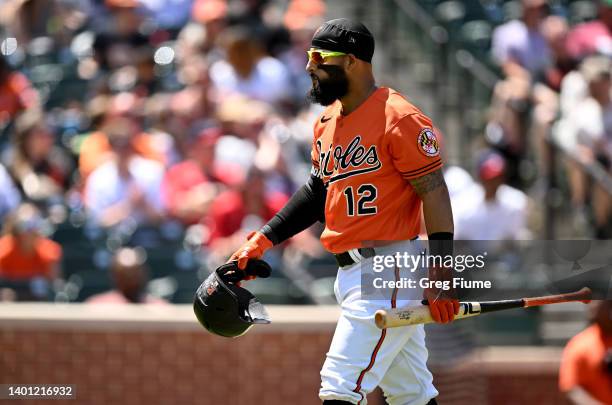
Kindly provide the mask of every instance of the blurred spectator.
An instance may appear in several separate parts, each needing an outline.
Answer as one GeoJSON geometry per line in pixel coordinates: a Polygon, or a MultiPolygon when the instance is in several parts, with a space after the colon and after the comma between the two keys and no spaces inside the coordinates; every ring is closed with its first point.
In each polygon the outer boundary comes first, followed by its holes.
{"type": "Polygon", "coordinates": [[[0,223],[2,223],[7,215],[15,209],[16,209],[20,202],[21,198],[18,190],[15,186],[12,179],[4,166],[0,163],[0,223]]]}
{"type": "Polygon", "coordinates": [[[178,34],[174,49],[175,49],[177,59],[180,63],[185,58],[197,55],[202,56],[206,54],[205,47],[207,40],[206,28],[201,24],[190,22],[184,26],[178,34]]]}
{"type": "Polygon", "coordinates": [[[121,248],[114,255],[111,266],[111,277],[115,288],[110,291],[91,296],[86,301],[87,303],[98,304],[124,304],[133,303],[156,304],[167,304],[167,301],[153,296],[147,293],[146,289],[148,281],[148,271],[146,265],[146,255],[142,249],[121,248]]]}
{"type": "Polygon", "coordinates": [[[86,26],[92,13],[92,4],[91,0],[54,0],[55,4],[54,14],[56,17],[54,23],[49,30],[56,41],[58,46],[70,46],[74,37],[87,28],[86,26]]]}
{"type": "Polygon", "coordinates": [[[66,150],[56,145],[55,137],[46,123],[44,115],[36,111],[32,110],[21,115],[16,122],[12,145],[4,154],[3,159],[8,170],[25,198],[33,201],[47,203],[60,201],[71,182],[71,176],[74,165],[66,150]]]}
{"type": "Polygon", "coordinates": [[[232,27],[224,31],[220,40],[226,55],[226,59],[215,62],[211,67],[210,74],[213,83],[222,96],[238,93],[259,100],[278,105],[290,100],[292,95],[292,86],[287,68],[278,59],[265,55],[263,45],[246,27],[232,27]]]}
{"type": "Polygon", "coordinates": [[[192,19],[196,22],[201,24],[205,27],[202,48],[200,48],[215,59],[220,57],[214,48],[216,45],[219,37],[227,25],[228,5],[226,0],[194,0],[192,11],[192,19]]]}
{"type": "Polygon", "coordinates": [[[169,214],[187,224],[193,224],[199,222],[206,214],[213,200],[218,193],[218,186],[222,181],[215,171],[215,147],[221,133],[218,128],[212,127],[204,130],[193,139],[189,145],[188,158],[170,168],[165,175],[162,187],[163,199],[169,214]]]}
{"type": "Polygon", "coordinates": [[[528,78],[538,79],[550,63],[550,50],[541,31],[541,24],[548,11],[547,0],[521,0],[522,16],[520,20],[513,20],[496,28],[493,34],[491,53],[500,64],[506,76],[519,76],[528,78]]]}
{"type": "MultiPolygon", "coordinates": [[[[160,154],[161,161],[168,167],[180,161],[185,154],[187,149],[184,141],[186,129],[179,131],[176,124],[179,120],[170,108],[171,104],[172,95],[168,93],[157,93],[146,100],[145,113],[148,125],[147,134],[143,134],[143,141],[146,139],[150,141],[151,148],[160,154]]],[[[153,159],[159,159],[155,156],[152,156],[153,159]]]]}
{"type": "Polygon", "coordinates": [[[612,4],[611,0],[596,0],[598,8],[598,19],[580,24],[574,27],[570,32],[567,39],[566,44],[568,51],[575,60],[579,61],[587,56],[597,54],[612,55],[612,4]]]}
{"type": "Polygon", "coordinates": [[[191,12],[193,0],[139,0],[139,3],[143,5],[147,13],[151,16],[158,26],[165,29],[178,30],[186,23],[189,18],[191,12]]]}
{"type": "Polygon", "coordinates": [[[13,215],[6,221],[4,235],[0,239],[0,279],[13,284],[18,300],[32,300],[49,299],[49,284],[60,276],[60,262],[62,255],[62,249],[59,244],[43,236],[40,232],[43,225],[43,220],[39,211],[34,205],[26,203],[19,206],[13,215]]]}
{"type": "MultiPolygon", "coordinates": [[[[289,154],[290,147],[287,143],[289,136],[289,130],[281,118],[270,105],[263,102],[239,96],[226,98],[217,108],[217,116],[223,126],[225,133],[232,134],[221,137],[216,150],[216,156],[218,163],[224,167],[232,166],[237,168],[228,174],[224,169],[224,183],[234,183],[244,180],[244,175],[253,164],[268,175],[268,180],[272,180],[276,185],[275,190],[289,194],[293,192],[293,184],[289,173],[295,170],[299,173],[299,162],[289,167],[286,159],[285,153],[289,154]]],[[[297,181],[302,182],[304,177],[300,177],[297,181]]],[[[310,146],[312,133],[308,141],[310,146]]]]}
{"type": "Polygon", "coordinates": [[[9,65],[4,56],[0,54],[0,129],[4,127],[14,119],[19,112],[37,107],[38,101],[38,96],[36,90],[34,90],[28,80],[22,73],[12,70],[9,65]]]}
{"type": "Polygon", "coordinates": [[[464,195],[469,194],[471,190],[476,184],[468,171],[459,166],[453,165],[445,165],[443,171],[445,181],[447,185],[452,204],[455,201],[460,201],[464,195]]]}
{"type": "Polygon", "coordinates": [[[551,64],[546,68],[542,82],[534,85],[531,100],[533,104],[531,117],[533,122],[531,128],[533,141],[530,146],[535,146],[537,155],[536,162],[539,167],[539,173],[547,173],[550,161],[548,144],[550,132],[559,113],[561,99],[559,93],[565,78],[569,74],[576,68],[575,60],[570,56],[566,46],[568,27],[567,21],[562,17],[553,15],[546,18],[542,25],[542,32],[551,50],[551,64]]]}
{"type": "MultiPolygon", "coordinates": [[[[275,113],[272,107],[267,103],[243,96],[238,95],[234,95],[226,98],[217,105],[216,116],[224,128],[224,132],[249,141],[253,143],[257,143],[261,132],[264,128],[268,119],[275,113]]],[[[231,153],[231,151],[222,150],[221,152],[227,152],[231,153]]]]}
{"type": "Polygon", "coordinates": [[[561,83],[565,75],[575,69],[577,65],[575,60],[570,54],[566,45],[569,28],[567,21],[563,17],[557,16],[549,16],[544,21],[542,25],[542,33],[551,52],[551,64],[547,66],[544,75],[543,83],[547,85],[549,88],[558,93],[561,88],[561,83]]]}
{"type": "Polygon", "coordinates": [[[591,312],[591,320],[593,324],[571,339],[567,344],[563,353],[559,374],[559,388],[574,404],[581,405],[612,404],[612,301],[608,300],[594,301],[590,306],[591,312]]]}
{"type": "Polygon", "coordinates": [[[112,159],[99,166],[87,179],[85,190],[85,203],[94,220],[103,226],[107,227],[115,225],[129,218],[133,219],[138,224],[155,224],[162,218],[163,212],[161,197],[161,181],[163,177],[163,166],[158,162],[144,158],[136,154],[133,142],[137,129],[133,121],[124,118],[113,120],[103,128],[103,132],[107,134],[112,151],[112,159]]]}
{"type": "Polygon", "coordinates": [[[561,83],[561,89],[559,103],[559,111],[562,118],[566,118],[575,111],[575,106],[588,96],[588,88],[587,84],[579,70],[573,70],[564,77],[561,83]]]}
{"type": "Polygon", "coordinates": [[[524,156],[527,143],[528,125],[528,116],[530,112],[531,92],[532,88],[528,80],[517,75],[498,82],[495,86],[491,103],[491,115],[485,130],[485,136],[489,145],[503,152],[508,161],[507,176],[510,184],[521,185],[521,180],[518,176],[518,168],[520,161],[524,156]]]}
{"type": "Polygon", "coordinates": [[[288,200],[288,195],[277,192],[271,192],[266,187],[266,174],[256,168],[251,168],[246,179],[238,188],[229,190],[220,194],[211,205],[206,223],[210,229],[209,246],[221,256],[227,256],[243,242],[246,230],[257,229],[274,216],[284,205],[288,200]]]}
{"type": "Polygon", "coordinates": [[[504,184],[504,178],[506,163],[503,157],[495,152],[485,152],[479,159],[477,169],[478,177],[480,184],[471,186],[469,193],[463,193],[455,199],[453,206],[455,221],[455,239],[476,240],[516,240],[526,237],[527,203],[527,196],[521,191],[504,184]]]}
{"type": "MultiPolygon", "coordinates": [[[[505,78],[497,83],[494,88],[490,121],[486,129],[486,137],[490,145],[502,151],[507,160],[507,179],[511,184],[522,186],[525,180],[518,170],[527,150],[528,119],[532,103],[550,99],[544,95],[534,94],[534,84],[542,82],[545,78],[546,71],[552,63],[551,51],[543,32],[543,23],[548,12],[547,0],[522,0],[522,16],[520,20],[513,20],[496,28],[493,34],[491,53],[502,67],[505,78]]],[[[547,103],[555,105],[554,101],[547,103]]]]}
{"type": "Polygon", "coordinates": [[[279,59],[286,65],[290,73],[294,92],[293,97],[296,104],[301,105],[307,101],[305,97],[312,84],[309,76],[304,74],[304,67],[307,61],[306,52],[310,47],[312,38],[316,29],[323,23],[323,19],[326,9],[325,3],[321,0],[292,0],[289,4],[286,12],[284,16],[284,22],[289,31],[290,37],[290,47],[279,55],[279,59]]]}
{"type": "Polygon", "coordinates": [[[596,237],[604,238],[610,221],[612,206],[611,196],[597,183],[590,188],[588,178],[581,165],[601,164],[609,173],[611,168],[612,154],[612,102],[610,92],[612,88],[611,76],[612,72],[612,66],[609,58],[601,56],[594,56],[584,60],[581,66],[580,72],[588,87],[588,97],[577,103],[572,113],[559,124],[558,137],[566,149],[571,151],[579,162],[568,161],[568,168],[573,204],[578,211],[578,215],[586,216],[585,209],[586,202],[590,200],[592,204],[596,228],[596,237]]]}
{"type": "Polygon", "coordinates": [[[165,160],[164,151],[159,150],[152,137],[141,131],[138,113],[142,106],[142,99],[132,93],[124,92],[110,97],[100,96],[95,99],[95,103],[101,105],[89,108],[104,108],[103,118],[97,118],[101,122],[102,130],[95,130],[82,138],[79,149],[79,169],[82,180],[85,181],[92,171],[108,160],[112,155],[111,147],[107,135],[104,131],[104,126],[117,120],[124,122],[137,133],[133,135],[132,144],[135,151],[143,157],[161,162],[165,160]]]}
{"type": "Polygon", "coordinates": [[[56,0],[8,0],[0,3],[0,22],[7,30],[10,35],[16,38],[19,43],[27,43],[37,37],[41,37],[47,35],[49,27],[49,16],[54,14],[56,0]]]}
{"type": "MultiPolygon", "coordinates": [[[[145,14],[137,0],[104,0],[104,7],[98,5],[91,24],[91,28],[95,34],[93,45],[93,54],[97,69],[104,73],[111,73],[116,69],[129,66],[136,67],[138,63],[148,56],[152,56],[149,40],[146,34],[151,34],[151,28],[147,29],[145,22],[145,14]]],[[[113,83],[104,83],[109,87],[113,83]]]]}
{"type": "MultiPolygon", "coordinates": [[[[170,95],[167,101],[166,111],[159,111],[156,129],[169,134],[172,138],[174,152],[179,153],[178,160],[182,160],[186,155],[185,147],[187,135],[196,129],[206,125],[206,121],[213,118],[216,106],[211,99],[211,88],[209,74],[209,64],[207,58],[196,53],[192,54],[185,53],[181,58],[178,70],[178,80],[186,86],[181,90],[170,95]]],[[[169,162],[176,163],[177,159],[169,162]]]]}
{"type": "MultiPolygon", "coordinates": [[[[287,9],[283,18],[285,27],[292,31],[306,29],[309,31],[313,24],[313,20],[318,21],[326,14],[326,6],[324,0],[290,0],[287,9]]],[[[305,46],[306,42],[304,37],[304,41],[301,41],[305,46]]],[[[309,43],[312,36],[308,40],[309,43]]]]}

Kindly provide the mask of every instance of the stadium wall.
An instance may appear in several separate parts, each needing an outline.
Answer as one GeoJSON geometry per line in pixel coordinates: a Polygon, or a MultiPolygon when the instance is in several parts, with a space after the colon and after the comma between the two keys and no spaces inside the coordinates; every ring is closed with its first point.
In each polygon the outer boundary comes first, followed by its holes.
{"type": "MultiPolygon", "coordinates": [[[[318,404],[319,371],[330,343],[338,313],[338,307],[306,307],[270,306],[273,325],[256,327],[245,336],[232,340],[215,337],[205,332],[195,321],[189,305],[159,306],[114,306],[77,304],[63,305],[33,304],[0,304],[0,383],[76,384],[77,400],[57,401],[52,403],[121,404],[266,404],[318,404]]],[[[560,348],[485,348],[451,373],[464,377],[465,384],[470,384],[477,374],[477,381],[485,383],[487,403],[498,404],[564,403],[556,388],[556,382],[560,348]]],[[[383,404],[378,392],[368,398],[371,405],[383,404]]],[[[438,386],[444,394],[444,376],[440,373],[438,386]]],[[[19,401],[24,404],[37,402],[19,401]]]]}

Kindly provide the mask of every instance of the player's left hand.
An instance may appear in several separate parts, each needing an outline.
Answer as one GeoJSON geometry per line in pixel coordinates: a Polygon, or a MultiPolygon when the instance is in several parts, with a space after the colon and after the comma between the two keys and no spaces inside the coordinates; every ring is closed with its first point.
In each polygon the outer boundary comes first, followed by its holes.
{"type": "Polygon", "coordinates": [[[260,232],[251,232],[247,237],[247,242],[245,243],[231,256],[229,261],[236,261],[239,269],[245,270],[249,259],[261,259],[266,251],[272,247],[273,243],[264,235],[260,232]]]}
{"type": "Polygon", "coordinates": [[[456,297],[455,291],[452,287],[452,270],[445,268],[429,268],[429,280],[446,282],[445,285],[448,285],[448,289],[435,288],[435,287],[425,289],[424,294],[424,298],[428,303],[431,315],[435,322],[440,323],[450,323],[459,312],[460,305],[456,297]]]}

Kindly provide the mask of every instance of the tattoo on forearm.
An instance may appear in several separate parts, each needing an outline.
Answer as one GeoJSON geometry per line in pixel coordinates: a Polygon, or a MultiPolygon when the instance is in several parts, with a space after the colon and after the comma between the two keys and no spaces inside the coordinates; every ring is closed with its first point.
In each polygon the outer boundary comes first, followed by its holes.
{"type": "Polygon", "coordinates": [[[446,188],[446,184],[441,170],[436,170],[436,171],[421,177],[409,181],[414,188],[417,194],[421,196],[441,187],[446,188]]]}

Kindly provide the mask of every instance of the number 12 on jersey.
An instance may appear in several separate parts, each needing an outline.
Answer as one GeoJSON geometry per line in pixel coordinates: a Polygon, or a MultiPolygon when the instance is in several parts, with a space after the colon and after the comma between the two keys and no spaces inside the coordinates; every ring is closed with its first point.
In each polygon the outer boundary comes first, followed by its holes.
{"type": "Polygon", "coordinates": [[[343,192],[346,198],[347,204],[347,215],[350,216],[373,215],[377,213],[377,207],[371,204],[377,197],[377,190],[375,186],[371,184],[362,184],[357,189],[357,196],[354,195],[354,191],[352,186],[347,186],[343,192]],[[357,200],[357,211],[355,214],[355,200],[357,200]]]}

